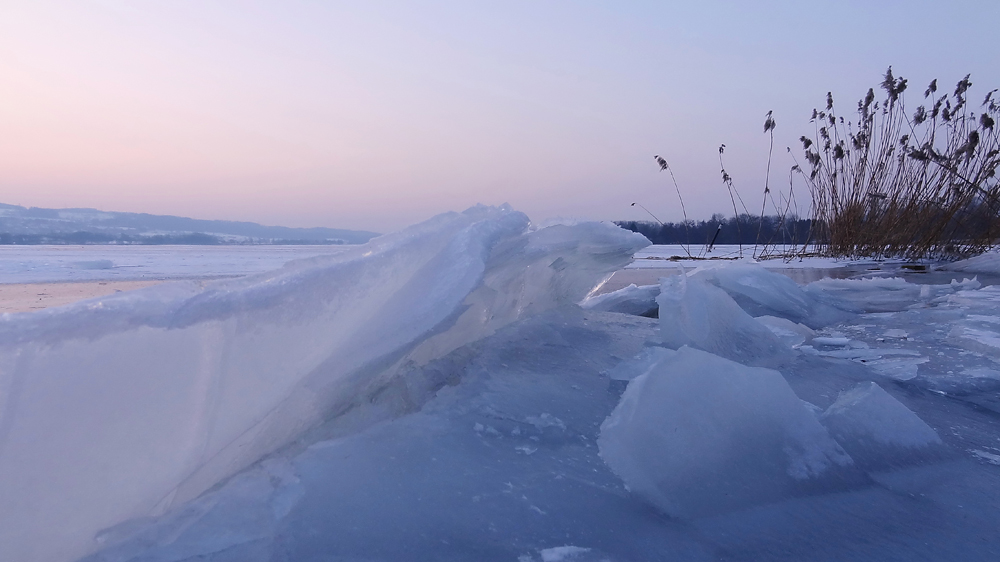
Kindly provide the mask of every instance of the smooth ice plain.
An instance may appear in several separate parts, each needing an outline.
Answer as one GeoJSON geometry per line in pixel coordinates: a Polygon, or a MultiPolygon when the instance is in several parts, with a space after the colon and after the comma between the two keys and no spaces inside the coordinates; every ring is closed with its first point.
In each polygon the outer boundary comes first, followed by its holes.
{"type": "Polygon", "coordinates": [[[0,316],[0,559],[50,562],[426,560],[992,560],[1000,556],[1000,290],[974,279],[931,284],[916,278],[828,279],[802,284],[748,261],[687,268],[656,283],[599,295],[593,290],[649,244],[644,238],[604,223],[533,225],[511,208],[475,207],[326,255],[291,262],[280,269],[208,284],[175,282],[44,311],[0,316]]]}

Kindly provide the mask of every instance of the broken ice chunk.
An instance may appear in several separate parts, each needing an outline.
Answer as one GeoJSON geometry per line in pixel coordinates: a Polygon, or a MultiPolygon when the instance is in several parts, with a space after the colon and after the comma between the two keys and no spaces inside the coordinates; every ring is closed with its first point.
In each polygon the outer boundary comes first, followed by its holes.
{"type": "Polygon", "coordinates": [[[747,314],[726,292],[700,279],[680,275],[661,279],[661,293],[657,298],[662,341],[666,347],[675,349],[687,345],[736,361],[755,364],[773,363],[790,354],[790,349],[765,326],[747,314]]]}
{"type": "Polygon", "coordinates": [[[598,443],[602,458],[633,492],[672,516],[695,517],[783,499],[806,489],[822,488],[834,474],[841,474],[852,460],[832,438],[777,371],[742,365],[702,351],[683,347],[631,382],[616,409],[603,423],[598,443]]]}

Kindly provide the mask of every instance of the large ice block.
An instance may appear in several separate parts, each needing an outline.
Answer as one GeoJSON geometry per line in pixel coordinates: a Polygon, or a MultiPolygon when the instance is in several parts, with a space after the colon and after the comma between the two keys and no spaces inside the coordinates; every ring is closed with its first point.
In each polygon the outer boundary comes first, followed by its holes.
{"type": "Polygon", "coordinates": [[[806,489],[833,485],[834,478],[853,462],[817,421],[812,411],[797,397],[779,372],[763,368],[745,366],[699,350],[683,347],[674,354],[666,355],[656,367],[632,380],[613,413],[602,424],[599,443],[602,458],[633,492],[672,516],[697,517],[785,499],[806,489]]]}

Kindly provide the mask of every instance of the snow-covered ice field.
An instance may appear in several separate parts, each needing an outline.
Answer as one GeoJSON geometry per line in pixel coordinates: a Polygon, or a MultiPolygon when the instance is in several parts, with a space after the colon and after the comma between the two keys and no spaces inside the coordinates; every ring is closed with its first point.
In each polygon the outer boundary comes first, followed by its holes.
{"type": "MultiPolygon", "coordinates": [[[[438,560],[514,561],[779,560],[1000,560],[1000,289],[967,272],[902,273],[892,265],[801,263],[793,267],[821,273],[789,276],[785,267],[718,260],[647,268],[652,282],[611,288],[608,279],[638,258],[670,252],[612,225],[591,223],[530,228],[525,216],[506,208],[479,207],[442,216],[371,242],[254,274],[206,271],[198,276],[251,274],[204,284],[179,281],[37,312],[0,316],[0,559],[48,562],[438,560]]],[[[987,271],[988,255],[972,266],[987,271]]]]}

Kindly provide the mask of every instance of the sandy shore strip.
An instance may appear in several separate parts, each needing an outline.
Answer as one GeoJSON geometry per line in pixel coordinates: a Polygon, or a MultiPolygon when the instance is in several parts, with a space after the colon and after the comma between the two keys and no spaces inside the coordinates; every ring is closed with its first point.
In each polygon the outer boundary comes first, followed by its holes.
{"type": "Polygon", "coordinates": [[[61,306],[87,299],[146,287],[165,282],[162,280],[133,280],[129,281],[92,281],[18,284],[0,284],[0,313],[28,312],[56,306],[61,306]]]}

